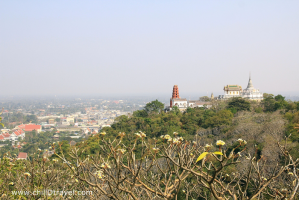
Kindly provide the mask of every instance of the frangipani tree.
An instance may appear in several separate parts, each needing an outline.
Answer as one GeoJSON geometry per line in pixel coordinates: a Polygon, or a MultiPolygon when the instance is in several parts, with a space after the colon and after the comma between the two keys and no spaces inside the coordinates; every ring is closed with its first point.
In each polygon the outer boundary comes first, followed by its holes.
{"type": "MultiPolygon", "coordinates": [[[[247,142],[241,139],[235,141],[234,147],[230,147],[223,140],[217,140],[215,147],[211,144],[205,144],[197,137],[192,141],[186,141],[177,133],[173,133],[174,137],[165,134],[158,139],[147,139],[147,135],[141,131],[134,134],[134,138],[129,145],[124,145],[122,141],[128,135],[121,131],[116,139],[106,139],[106,133],[102,132],[92,138],[93,142],[97,141],[100,151],[93,155],[89,155],[85,153],[89,148],[88,142],[82,142],[68,152],[62,151],[62,143],[52,145],[56,158],[46,159],[39,154],[29,161],[18,161],[8,154],[5,159],[1,159],[1,165],[7,173],[1,175],[2,185],[1,195],[5,195],[10,198],[12,189],[31,191],[44,189],[92,191],[88,199],[216,199],[220,200],[227,199],[296,199],[299,181],[297,170],[298,160],[293,160],[286,145],[277,144],[284,162],[277,163],[277,165],[269,167],[265,158],[261,157],[256,152],[249,152],[246,147],[247,142]],[[247,165],[242,172],[235,167],[242,163],[247,165]],[[10,163],[15,165],[9,173],[10,163]]],[[[41,195],[37,196],[30,196],[36,199],[49,197],[41,195]]],[[[56,199],[70,198],[70,195],[62,195],[56,199]]],[[[79,199],[85,197],[75,197],[79,199]]]]}
{"type": "Polygon", "coordinates": [[[289,197],[294,199],[298,188],[298,180],[296,168],[299,161],[294,161],[288,152],[285,146],[278,144],[277,147],[281,150],[281,154],[285,160],[284,164],[279,163],[270,171],[266,169],[267,161],[262,158],[258,158],[257,152],[248,152],[246,149],[247,142],[241,139],[236,140],[237,146],[228,152],[225,142],[220,140],[216,142],[216,148],[208,144],[204,145],[200,145],[200,140],[190,141],[186,141],[175,132],[173,137],[164,134],[160,139],[150,140],[146,140],[146,134],[142,132],[135,133],[136,137],[131,146],[126,146],[122,143],[122,139],[127,135],[124,133],[119,133],[119,137],[112,140],[106,140],[104,131],[98,135],[99,143],[101,150],[97,155],[86,157],[81,156],[88,146],[82,147],[79,149],[74,148],[71,153],[72,160],[68,161],[64,156],[58,156],[65,162],[76,163],[73,172],[77,179],[82,182],[93,187],[98,195],[103,198],[105,197],[119,199],[176,199],[184,196],[184,198],[227,199],[242,199],[271,198],[285,198],[289,197]],[[232,171],[239,162],[248,162],[248,170],[245,174],[237,171],[232,171]],[[291,175],[289,170],[293,170],[291,175]],[[140,148],[135,148],[139,145],[140,148]]]}

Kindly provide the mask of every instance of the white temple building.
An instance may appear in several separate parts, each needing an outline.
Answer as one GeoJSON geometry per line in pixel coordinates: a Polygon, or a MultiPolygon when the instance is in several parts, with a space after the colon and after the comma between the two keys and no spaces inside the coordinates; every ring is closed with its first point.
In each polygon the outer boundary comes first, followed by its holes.
{"type": "Polygon", "coordinates": [[[204,102],[197,100],[188,100],[185,98],[181,98],[179,95],[178,85],[174,85],[173,88],[172,96],[170,99],[170,106],[166,106],[165,110],[169,111],[172,110],[172,107],[175,106],[181,111],[185,111],[188,107],[192,108],[199,107],[208,108],[212,107],[212,106],[211,102],[204,102]]]}
{"type": "Polygon", "coordinates": [[[219,95],[218,99],[223,100],[228,99],[234,97],[241,97],[250,100],[254,100],[259,101],[263,100],[263,93],[260,92],[259,89],[255,89],[252,83],[251,76],[249,78],[248,84],[246,89],[242,90],[242,87],[238,85],[230,85],[224,86],[224,95],[219,95]]]}

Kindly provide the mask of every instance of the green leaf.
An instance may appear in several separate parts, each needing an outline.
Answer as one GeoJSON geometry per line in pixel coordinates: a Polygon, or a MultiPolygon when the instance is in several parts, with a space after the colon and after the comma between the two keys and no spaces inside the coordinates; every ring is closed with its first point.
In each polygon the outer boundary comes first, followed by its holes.
{"type": "Polygon", "coordinates": [[[203,153],[197,158],[196,163],[201,160],[208,154],[209,154],[209,152],[205,152],[203,153]]]}
{"type": "Polygon", "coordinates": [[[213,154],[218,155],[223,155],[223,153],[219,151],[215,151],[217,152],[213,152],[213,154]]]}

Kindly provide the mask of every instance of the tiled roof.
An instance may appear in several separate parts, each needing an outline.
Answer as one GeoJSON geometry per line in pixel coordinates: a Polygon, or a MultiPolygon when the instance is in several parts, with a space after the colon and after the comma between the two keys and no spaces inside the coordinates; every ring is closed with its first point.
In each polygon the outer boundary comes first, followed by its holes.
{"type": "Polygon", "coordinates": [[[4,140],[4,136],[2,135],[0,135],[0,140],[4,140]]]}
{"type": "Polygon", "coordinates": [[[18,126],[20,129],[25,129],[25,125],[23,124],[22,124],[18,126]]]}
{"type": "Polygon", "coordinates": [[[224,90],[227,91],[238,91],[242,90],[242,87],[238,85],[228,85],[224,87],[224,90]]]}
{"type": "Polygon", "coordinates": [[[25,132],[21,129],[17,130],[13,132],[16,136],[18,136],[24,133],[25,132]]]}
{"type": "Polygon", "coordinates": [[[41,129],[41,125],[31,124],[24,124],[17,126],[21,129],[24,129],[24,131],[28,131],[39,130],[41,129]]]}
{"type": "Polygon", "coordinates": [[[173,100],[178,101],[187,101],[187,99],[186,98],[182,98],[178,99],[179,98],[173,98],[173,100]]]}
{"type": "Polygon", "coordinates": [[[10,137],[10,134],[8,133],[3,133],[2,135],[5,137],[10,137]]]}
{"type": "Polygon", "coordinates": [[[18,159],[27,159],[27,153],[21,152],[20,152],[18,156],[18,159]]]}
{"type": "Polygon", "coordinates": [[[212,105],[212,103],[210,102],[197,102],[194,104],[199,105],[212,105]]]}

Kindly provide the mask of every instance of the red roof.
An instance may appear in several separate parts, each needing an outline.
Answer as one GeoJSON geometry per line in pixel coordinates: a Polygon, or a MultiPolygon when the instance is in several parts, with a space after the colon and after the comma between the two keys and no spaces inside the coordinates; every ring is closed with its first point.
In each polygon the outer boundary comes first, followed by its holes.
{"type": "Polygon", "coordinates": [[[25,125],[23,124],[22,124],[18,126],[20,129],[25,129],[25,125]]]}
{"type": "Polygon", "coordinates": [[[0,135],[0,140],[4,140],[4,136],[2,135],[0,135]]]}
{"type": "Polygon", "coordinates": [[[18,156],[18,159],[27,159],[27,153],[21,152],[20,152],[18,156]]]}
{"type": "Polygon", "coordinates": [[[6,133],[1,134],[5,137],[10,137],[10,134],[6,132],[6,133]]]}
{"type": "Polygon", "coordinates": [[[24,124],[17,126],[21,129],[24,129],[24,131],[30,131],[37,130],[41,130],[41,125],[31,124],[24,124]]]}
{"type": "Polygon", "coordinates": [[[24,133],[25,132],[21,129],[17,130],[13,132],[16,136],[18,136],[24,133]]]}

